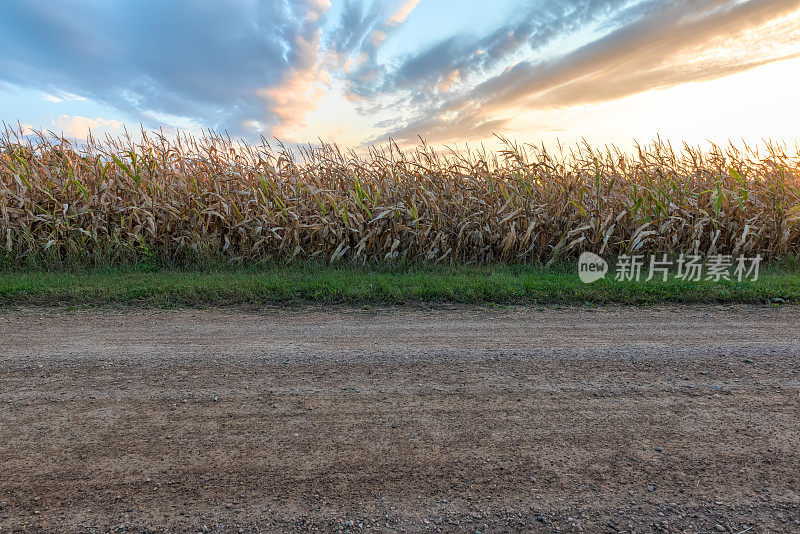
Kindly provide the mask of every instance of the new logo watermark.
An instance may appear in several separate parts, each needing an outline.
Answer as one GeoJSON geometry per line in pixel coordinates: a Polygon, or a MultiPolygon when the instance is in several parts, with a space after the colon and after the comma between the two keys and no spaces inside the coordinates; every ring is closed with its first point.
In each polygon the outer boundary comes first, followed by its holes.
{"type": "Polygon", "coordinates": [[[581,281],[588,284],[605,277],[608,271],[608,263],[601,257],[591,252],[582,252],[579,258],[578,269],[578,273],[581,281]]]}
{"type": "MultiPolygon", "coordinates": [[[[715,282],[736,280],[741,282],[746,279],[757,282],[762,258],[759,254],[753,257],[724,255],[710,255],[705,258],[699,255],[689,254],[681,254],[676,258],[671,258],[666,254],[660,255],[652,254],[648,256],[642,255],[621,255],[617,257],[614,270],[614,281],[649,281],[656,278],[666,282],[669,278],[685,281],[710,281],[715,282]]],[[[578,274],[581,281],[588,284],[604,278],[609,271],[609,265],[603,258],[591,252],[582,252],[578,262],[578,274]]]]}

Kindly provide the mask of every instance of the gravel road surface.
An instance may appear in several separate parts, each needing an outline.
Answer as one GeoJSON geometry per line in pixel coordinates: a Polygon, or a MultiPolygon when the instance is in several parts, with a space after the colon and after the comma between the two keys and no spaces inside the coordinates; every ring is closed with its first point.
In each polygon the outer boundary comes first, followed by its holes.
{"type": "Polygon", "coordinates": [[[272,531],[501,532],[800,532],[800,307],[719,306],[574,308],[382,307],[293,306],[273,309],[145,310],[130,308],[82,311],[36,309],[0,310],[0,530],[238,532],[272,531]]]}

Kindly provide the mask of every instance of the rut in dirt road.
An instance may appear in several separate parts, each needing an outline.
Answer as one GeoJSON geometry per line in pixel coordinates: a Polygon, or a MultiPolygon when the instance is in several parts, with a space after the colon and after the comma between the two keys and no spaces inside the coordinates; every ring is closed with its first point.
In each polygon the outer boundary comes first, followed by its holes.
{"type": "Polygon", "coordinates": [[[0,530],[72,531],[85,529],[140,531],[256,530],[511,531],[520,530],[610,532],[800,532],[800,309],[792,307],[520,308],[507,309],[394,307],[371,309],[299,306],[255,311],[236,309],[153,311],[126,309],[67,313],[42,309],[0,312],[0,530]]]}

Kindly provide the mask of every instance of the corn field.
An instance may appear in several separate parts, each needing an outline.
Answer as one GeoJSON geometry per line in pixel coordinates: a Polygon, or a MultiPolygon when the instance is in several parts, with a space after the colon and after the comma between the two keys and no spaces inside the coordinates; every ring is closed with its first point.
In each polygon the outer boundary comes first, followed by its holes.
{"type": "Polygon", "coordinates": [[[280,144],[246,145],[219,135],[166,137],[153,132],[134,142],[129,136],[73,143],[51,135],[24,136],[8,127],[0,136],[0,257],[13,264],[29,261],[110,265],[155,258],[173,265],[212,258],[232,262],[315,260],[330,262],[544,263],[572,258],[585,250],[608,255],[656,252],[710,254],[760,254],[770,258],[800,254],[800,158],[781,144],[760,149],[714,147],[705,151],[685,146],[677,150],[658,140],[627,154],[611,147],[598,150],[585,145],[551,152],[532,145],[518,145],[505,140],[501,151],[437,152],[424,144],[403,153],[395,144],[358,153],[327,145],[291,150],[280,144]]]}

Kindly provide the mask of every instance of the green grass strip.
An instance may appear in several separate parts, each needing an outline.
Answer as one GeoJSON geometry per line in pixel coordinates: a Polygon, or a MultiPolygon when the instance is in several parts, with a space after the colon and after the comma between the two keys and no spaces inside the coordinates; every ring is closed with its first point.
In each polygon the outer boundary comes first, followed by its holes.
{"type": "Polygon", "coordinates": [[[533,304],[556,303],[607,303],[652,304],[667,302],[684,303],[721,303],[800,302],[800,272],[777,265],[764,267],[759,281],[685,282],[678,280],[642,282],[622,282],[606,279],[587,285],[578,279],[574,266],[560,266],[549,269],[526,266],[367,266],[363,267],[337,266],[291,265],[278,266],[221,267],[204,270],[117,268],[72,271],[12,270],[0,271],[0,306],[39,305],[81,305],[132,304],[151,306],[186,306],[243,304],[258,305],[299,301],[343,303],[454,302],[460,303],[533,304]]]}

